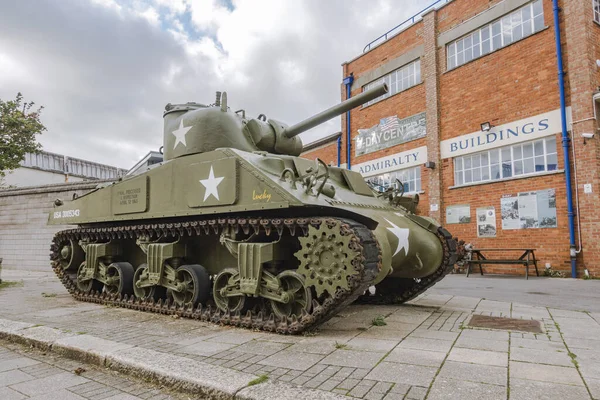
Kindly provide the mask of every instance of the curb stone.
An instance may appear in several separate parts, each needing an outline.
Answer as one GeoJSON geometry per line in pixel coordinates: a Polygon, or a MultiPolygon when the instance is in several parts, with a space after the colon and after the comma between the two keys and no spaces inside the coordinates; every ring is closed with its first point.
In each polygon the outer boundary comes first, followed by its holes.
{"type": "Polygon", "coordinates": [[[103,339],[85,334],[79,335],[44,326],[4,319],[0,319],[0,338],[38,348],[47,351],[51,351],[71,359],[82,360],[145,379],[151,379],[179,390],[207,396],[214,399],[265,400],[285,399],[304,400],[319,398],[327,400],[346,399],[348,397],[325,391],[305,388],[282,382],[269,381],[248,387],[249,382],[256,379],[255,375],[191,360],[187,358],[103,339]]]}

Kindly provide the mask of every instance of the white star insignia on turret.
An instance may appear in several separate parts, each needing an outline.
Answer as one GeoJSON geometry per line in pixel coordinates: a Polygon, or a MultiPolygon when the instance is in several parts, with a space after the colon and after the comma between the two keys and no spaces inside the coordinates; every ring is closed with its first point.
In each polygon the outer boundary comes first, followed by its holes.
{"type": "Polygon", "coordinates": [[[392,227],[387,229],[391,232],[396,236],[398,240],[398,244],[396,249],[393,255],[394,256],[399,253],[399,251],[403,248],[405,249],[405,253],[407,256],[409,249],[409,243],[408,239],[409,235],[409,229],[405,228],[401,228],[393,223],[386,219],[386,220],[392,227]]]}
{"type": "Polygon", "coordinates": [[[215,177],[214,174],[213,168],[211,165],[209,175],[207,179],[199,180],[199,182],[206,188],[205,193],[203,201],[207,200],[209,196],[213,195],[218,201],[219,199],[218,186],[225,177],[215,177]]]}
{"type": "Polygon", "coordinates": [[[172,132],[172,133],[175,137],[175,142],[173,148],[174,149],[176,148],[179,143],[181,143],[185,146],[187,146],[186,141],[186,137],[185,137],[187,133],[193,126],[185,127],[183,125],[183,120],[180,120],[180,123],[179,128],[172,132]]]}

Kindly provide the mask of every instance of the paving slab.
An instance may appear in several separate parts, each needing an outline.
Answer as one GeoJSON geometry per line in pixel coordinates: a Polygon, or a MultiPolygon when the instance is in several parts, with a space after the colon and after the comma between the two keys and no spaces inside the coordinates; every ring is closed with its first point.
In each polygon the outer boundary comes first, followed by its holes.
{"type": "Polygon", "coordinates": [[[323,356],[318,354],[302,353],[292,352],[288,350],[279,352],[264,359],[259,362],[260,364],[291,369],[299,370],[303,371],[311,367],[323,359],[323,356]]]}
{"type": "Polygon", "coordinates": [[[462,336],[458,338],[455,344],[456,347],[472,349],[481,350],[500,352],[508,352],[508,343],[507,341],[484,339],[474,337],[462,336]]]}
{"type": "Polygon", "coordinates": [[[28,328],[35,326],[35,324],[26,322],[8,320],[4,319],[0,319],[0,337],[9,334],[14,333],[23,329],[28,328]]]}
{"type": "Polygon", "coordinates": [[[181,348],[176,351],[179,353],[185,353],[203,356],[209,356],[217,354],[235,347],[237,346],[235,344],[223,343],[218,343],[207,341],[202,341],[181,348]]]}
{"type": "Polygon", "coordinates": [[[439,368],[446,357],[447,353],[442,352],[426,351],[418,350],[407,348],[396,348],[390,352],[384,360],[390,362],[434,367],[439,368]]]}
{"type": "Polygon", "coordinates": [[[60,390],[52,391],[34,396],[29,398],[31,400],[88,400],[87,398],[77,395],[65,389],[60,390]]]}
{"type": "Polygon", "coordinates": [[[3,372],[16,369],[34,365],[39,364],[39,362],[35,360],[29,358],[23,357],[14,358],[9,360],[2,361],[0,364],[0,372],[3,372]]]}
{"type": "Polygon", "coordinates": [[[9,386],[18,383],[30,380],[35,379],[34,377],[28,374],[17,369],[12,370],[3,372],[0,373],[0,387],[9,386]]]}
{"type": "Polygon", "coordinates": [[[489,351],[460,348],[454,347],[448,356],[448,360],[452,361],[465,362],[471,363],[504,367],[508,366],[508,353],[500,352],[489,351]]]}
{"type": "Polygon", "coordinates": [[[445,340],[430,339],[424,338],[412,337],[408,337],[399,344],[397,348],[409,348],[419,350],[431,351],[442,352],[447,352],[451,349],[453,342],[445,340]]]}
{"type": "Polygon", "coordinates": [[[404,384],[424,386],[429,386],[429,385],[436,373],[437,368],[414,365],[386,362],[384,361],[377,365],[366,377],[366,379],[378,381],[390,382],[400,384],[404,384]]]}
{"type": "Polygon", "coordinates": [[[90,381],[82,376],[78,376],[68,372],[64,372],[59,374],[44,378],[12,385],[11,388],[17,391],[32,397],[35,396],[48,394],[52,392],[78,385],[90,381]]]}
{"type": "Polygon", "coordinates": [[[364,338],[359,336],[354,338],[348,342],[346,344],[350,350],[355,350],[386,353],[393,349],[400,341],[394,340],[384,340],[368,338],[364,338]]]}
{"type": "Polygon", "coordinates": [[[513,348],[537,349],[538,350],[548,351],[565,350],[566,348],[562,342],[554,342],[546,340],[536,340],[519,338],[515,337],[511,337],[511,352],[513,348]]]}
{"type": "Polygon", "coordinates": [[[27,396],[21,393],[15,391],[7,387],[0,387],[0,399],[5,400],[20,400],[25,399],[28,397],[27,396]]]}
{"type": "Polygon", "coordinates": [[[274,354],[290,346],[290,343],[283,343],[260,340],[254,340],[235,347],[236,351],[254,354],[259,355],[269,356],[274,354]]]}
{"type": "Polygon", "coordinates": [[[515,361],[510,361],[510,380],[517,379],[523,379],[546,382],[583,386],[583,382],[577,370],[573,367],[554,366],[548,365],[526,363],[515,361]]]}
{"type": "Polygon", "coordinates": [[[345,396],[329,392],[325,392],[320,390],[313,390],[300,387],[291,387],[278,382],[267,381],[267,382],[245,388],[236,394],[236,399],[245,400],[278,400],[282,399],[307,400],[319,399],[328,400],[340,400],[349,399],[345,396]]]}
{"type": "Polygon", "coordinates": [[[445,400],[451,398],[465,400],[505,400],[507,397],[507,388],[504,386],[493,385],[438,377],[433,384],[427,398],[429,400],[445,400]]]}
{"type": "Polygon", "coordinates": [[[377,352],[371,352],[348,350],[338,349],[323,359],[320,363],[331,365],[335,365],[344,367],[365,368],[372,368],[383,358],[384,354],[377,352]]]}
{"type": "Polygon", "coordinates": [[[502,386],[506,386],[508,381],[508,369],[505,367],[485,365],[451,361],[446,361],[442,367],[437,378],[458,379],[473,382],[491,384],[502,386]]]}
{"type": "Polygon", "coordinates": [[[532,363],[543,364],[557,365],[569,367],[573,366],[572,361],[568,354],[566,348],[550,350],[540,351],[540,349],[531,349],[516,347],[511,348],[510,359],[513,361],[520,361],[532,363]]]}
{"type": "Polygon", "coordinates": [[[510,396],[511,400],[553,400],[557,399],[566,400],[579,400],[590,399],[590,395],[584,386],[576,386],[547,382],[536,381],[520,379],[511,379],[510,384],[510,396]]]}

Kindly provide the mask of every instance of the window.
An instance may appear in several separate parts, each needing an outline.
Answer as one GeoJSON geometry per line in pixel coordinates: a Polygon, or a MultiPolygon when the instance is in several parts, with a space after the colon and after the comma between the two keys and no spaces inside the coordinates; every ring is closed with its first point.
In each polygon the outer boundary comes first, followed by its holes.
{"type": "Polygon", "coordinates": [[[401,92],[421,83],[421,73],[420,60],[416,60],[382,77],[375,81],[371,82],[363,87],[363,91],[365,91],[384,82],[388,85],[389,90],[388,93],[368,102],[363,105],[363,108],[385,99],[397,93],[401,92]]]}
{"type": "Polygon", "coordinates": [[[556,171],[558,167],[556,138],[552,136],[542,139],[494,149],[461,157],[454,158],[455,186],[468,185],[473,183],[498,180],[513,177],[531,175],[551,171],[556,171]]]}
{"type": "Polygon", "coordinates": [[[404,192],[407,193],[421,192],[421,171],[420,167],[414,167],[388,173],[367,178],[366,181],[380,191],[384,191],[391,185],[398,187],[397,178],[404,186],[404,192]]]}
{"type": "Polygon", "coordinates": [[[600,24],[600,0],[593,0],[593,6],[594,20],[598,23],[600,24]]]}
{"type": "MultiPolygon", "coordinates": [[[[537,0],[525,6],[451,43],[447,47],[447,69],[450,70],[524,38],[539,31],[544,28],[544,20],[542,0],[537,0]]],[[[596,4],[595,8],[597,18],[600,18],[600,12],[599,8],[600,0],[593,0],[596,4]]]]}

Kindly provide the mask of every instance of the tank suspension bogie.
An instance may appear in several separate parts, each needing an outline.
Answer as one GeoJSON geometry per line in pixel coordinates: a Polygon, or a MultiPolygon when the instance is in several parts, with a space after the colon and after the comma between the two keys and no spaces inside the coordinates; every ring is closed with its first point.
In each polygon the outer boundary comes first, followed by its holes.
{"type": "MultiPolygon", "coordinates": [[[[85,228],[57,233],[52,248],[53,269],[75,299],[167,314],[175,314],[214,322],[283,333],[298,333],[326,321],[341,307],[351,302],[359,296],[373,283],[381,262],[377,242],[372,232],[359,223],[341,219],[321,217],[317,218],[262,219],[238,218],[176,222],[169,224],[123,226],[103,228],[85,228]],[[349,239],[347,251],[350,274],[346,279],[347,283],[325,291],[317,291],[298,270],[299,262],[289,250],[302,247],[300,239],[322,226],[349,239]],[[115,245],[121,240],[121,248],[128,249],[107,265],[101,258],[96,269],[106,268],[108,277],[113,279],[108,289],[99,279],[88,279],[86,262],[82,263],[78,273],[69,273],[60,266],[58,244],[66,240],[85,241],[88,252],[97,241],[104,240],[123,229],[129,232],[129,236],[103,243],[115,245]],[[177,240],[171,243],[162,243],[164,250],[176,243],[183,244],[187,251],[180,257],[165,258],[162,264],[162,274],[157,285],[142,284],[150,280],[150,269],[147,263],[139,264],[131,276],[133,297],[119,289],[112,289],[128,279],[133,268],[126,268],[144,258],[142,246],[132,246],[138,237],[150,232],[149,237],[177,240]],[[229,244],[238,254],[238,267],[222,268],[222,258],[233,257],[226,249],[219,250],[202,244],[219,242],[219,236],[224,233],[238,241],[229,244]],[[164,298],[164,291],[170,280],[170,300],[164,298]],[[173,267],[175,258],[180,264],[178,268],[173,267]],[[213,265],[216,259],[221,265],[213,265]],[[242,278],[247,279],[242,286],[242,278]],[[241,267],[246,269],[242,274],[241,267]]],[[[150,246],[162,244],[154,242],[147,245],[146,259],[150,254],[150,246]]],[[[312,238],[309,247],[314,245],[312,238]]]]}

